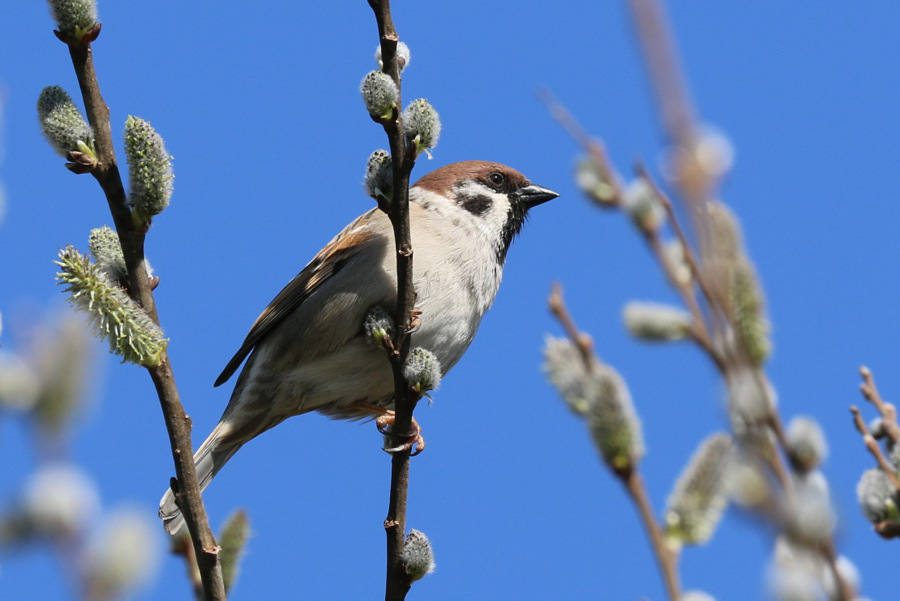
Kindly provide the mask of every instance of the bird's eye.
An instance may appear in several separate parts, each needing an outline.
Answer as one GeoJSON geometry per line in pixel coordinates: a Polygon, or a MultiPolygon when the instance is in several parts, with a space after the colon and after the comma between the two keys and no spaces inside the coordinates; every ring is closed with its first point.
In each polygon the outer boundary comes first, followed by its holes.
{"type": "Polygon", "coordinates": [[[489,175],[489,178],[492,183],[499,186],[504,183],[505,179],[504,175],[498,172],[494,172],[489,175]]]}

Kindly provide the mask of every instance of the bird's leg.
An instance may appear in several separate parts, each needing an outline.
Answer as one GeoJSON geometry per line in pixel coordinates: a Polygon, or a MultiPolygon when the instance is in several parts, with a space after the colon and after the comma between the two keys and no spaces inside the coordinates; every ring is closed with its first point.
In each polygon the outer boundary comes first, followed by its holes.
{"type": "Polygon", "coordinates": [[[386,436],[393,436],[405,437],[407,440],[399,446],[382,449],[386,452],[393,453],[413,449],[411,455],[416,455],[422,452],[426,448],[425,440],[421,433],[422,429],[413,416],[411,423],[411,431],[404,436],[395,434],[391,429],[395,420],[395,412],[386,408],[367,404],[358,404],[356,407],[375,416],[375,422],[379,432],[386,436]]]}
{"type": "Polygon", "coordinates": [[[411,319],[409,327],[407,331],[408,334],[414,333],[420,328],[421,324],[421,319],[420,319],[422,312],[419,310],[414,309],[411,313],[411,319]]]}

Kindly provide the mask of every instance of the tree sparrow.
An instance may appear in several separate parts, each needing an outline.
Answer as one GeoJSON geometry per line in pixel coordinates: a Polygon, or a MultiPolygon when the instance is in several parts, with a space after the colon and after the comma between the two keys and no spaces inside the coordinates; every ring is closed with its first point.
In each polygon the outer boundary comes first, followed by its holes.
{"type": "MultiPolygon", "coordinates": [[[[395,309],[397,292],[394,241],[390,219],[379,209],[371,209],[346,227],[281,291],[257,319],[244,342],[215,382],[216,387],[229,379],[247,358],[223,417],[194,456],[201,491],[243,444],[289,417],[314,411],[339,419],[363,419],[386,413],[393,405],[394,379],[384,350],[367,342],[362,323],[370,308],[380,305],[389,311],[395,309]]],[[[558,193],[530,183],[520,172],[499,163],[468,161],[447,165],[421,178],[409,191],[417,313],[421,324],[412,335],[412,345],[433,351],[444,375],[464,354],[497,293],[508,248],[525,221],[528,209],[557,197],[558,193]]],[[[170,534],[179,530],[184,522],[170,489],[161,501],[159,514],[170,534]]]]}

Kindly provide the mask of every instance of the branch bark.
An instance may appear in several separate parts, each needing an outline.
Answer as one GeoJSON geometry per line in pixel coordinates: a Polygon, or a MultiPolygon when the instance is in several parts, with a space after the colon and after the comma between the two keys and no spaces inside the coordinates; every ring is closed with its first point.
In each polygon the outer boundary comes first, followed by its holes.
{"type": "Polygon", "coordinates": [[[641,476],[636,468],[621,478],[628,492],[638,509],[641,520],[646,530],[656,557],[670,601],[681,601],[681,590],[680,579],[677,567],[678,561],[678,554],[666,544],[665,537],[656,520],[641,476]]]}
{"type": "MultiPolygon", "coordinates": [[[[129,293],[158,325],[159,320],[144,260],[144,243],[146,231],[135,228],[117,164],[112,138],[108,107],[102,98],[92,58],[92,47],[88,44],[69,43],[68,47],[84,101],[87,117],[94,132],[98,163],[92,174],[100,185],[104,193],[119,236],[129,277],[129,293]]],[[[159,366],[148,369],[159,398],[171,445],[177,480],[176,499],[188,525],[202,579],[205,596],[208,601],[224,601],[226,597],[218,555],[218,547],[209,525],[199,488],[194,465],[191,438],[191,422],[181,403],[168,354],[164,353],[159,366]]]]}
{"type": "MultiPolygon", "coordinates": [[[[408,383],[403,375],[403,368],[410,349],[410,330],[412,326],[412,316],[416,295],[413,280],[413,252],[409,219],[409,203],[408,194],[410,174],[415,162],[415,153],[406,148],[403,137],[402,115],[399,109],[395,109],[390,119],[380,121],[388,137],[393,167],[393,199],[387,211],[394,231],[397,267],[397,314],[398,324],[393,342],[394,351],[390,356],[394,376],[395,392],[394,404],[395,418],[392,430],[397,438],[404,438],[412,428],[412,417],[418,398],[410,392],[408,383]]],[[[391,481],[388,514],[384,522],[387,539],[387,555],[385,601],[403,601],[412,585],[401,559],[405,539],[407,499],[411,448],[392,451],[391,481]]],[[[368,0],[376,19],[382,53],[383,71],[390,76],[401,90],[400,70],[396,58],[396,50],[399,37],[393,24],[389,0],[368,0]]]]}

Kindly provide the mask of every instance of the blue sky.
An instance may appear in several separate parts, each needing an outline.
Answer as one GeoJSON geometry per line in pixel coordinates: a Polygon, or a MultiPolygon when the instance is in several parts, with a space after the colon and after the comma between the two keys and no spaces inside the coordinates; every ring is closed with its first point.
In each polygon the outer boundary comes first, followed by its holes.
{"type": "MultiPolygon", "coordinates": [[[[623,173],[637,156],[656,166],[663,140],[623,3],[558,2],[395,2],[394,24],[413,52],[402,90],[407,101],[424,95],[441,114],[444,129],[432,161],[420,160],[413,175],[459,160],[484,159],[507,163],[562,197],[537,209],[510,253],[500,294],[469,352],[418,414],[429,449],[413,460],[408,525],[428,533],[436,549],[437,572],[415,585],[410,599],[662,599],[663,590],[634,509],[599,462],[582,425],[566,411],[540,371],[543,336],[559,332],[544,303],[553,280],[562,281],[572,314],[594,337],[600,356],[626,376],[642,420],[649,453],[641,466],[658,513],[681,467],[702,437],[725,426],[721,383],[706,359],[691,346],[648,347],[629,338],[621,324],[621,306],[630,299],[674,301],[639,237],[620,214],[596,211],[576,191],[571,172],[577,149],[534,97],[537,85],[548,86],[607,147],[623,173]]],[[[826,430],[831,451],[825,469],[840,518],[838,547],[862,572],[862,594],[877,600],[894,597],[894,549],[871,533],[856,504],[855,483],[871,462],[849,420],[848,404],[859,404],[857,367],[869,364],[887,398],[900,392],[897,358],[900,249],[896,170],[900,6],[890,3],[801,5],[767,1],[740,6],[729,3],[679,3],[669,9],[699,114],[731,137],[737,160],[721,194],[743,220],[747,244],[765,283],[775,348],[768,372],[779,393],[781,416],[814,415],[826,430]]],[[[109,2],[99,5],[103,31],[94,48],[99,80],[117,132],[130,113],[152,121],[176,159],[173,205],[155,221],[146,246],[161,283],[156,296],[179,388],[200,442],[218,419],[231,391],[211,385],[262,308],[344,224],[372,205],[360,186],[367,156],[386,139],[366,113],[357,90],[378,41],[374,18],[366,2],[260,3],[249,9],[165,0],[152,3],[109,2]]],[[[207,492],[206,503],[215,529],[236,506],[248,509],[254,533],[233,598],[368,599],[382,595],[389,462],[374,427],[306,416],[288,421],[241,450],[207,492]]],[[[15,2],[3,7],[7,26],[0,86],[5,105],[0,176],[8,201],[0,226],[0,295],[4,347],[16,348],[15,331],[37,315],[65,308],[51,261],[66,242],[86,249],[89,229],[111,223],[105,202],[93,178],[70,175],[39,134],[34,107],[41,87],[56,84],[77,92],[72,66],[42,2],[15,2]]],[[[152,516],[173,470],[160,411],[150,380],[141,369],[117,363],[98,342],[96,388],[72,436],[73,457],[98,482],[104,507],[133,506],[152,516]]],[[[681,571],[686,588],[702,588],[720,599],[757,599],[762,595],[772,536],[756,522],[732,510],[708,547],[685,550],[681,571]]],[[[5,598],[65,598],[65,587],[53,558],[34,547],[23,554],[0,553],[0,590],[5,598]]],[[[11,499],[35,464],[27,431],[13,418],[0,420],[0,501],[11,499]]],[[[135,598],[189,598],[182,564],[166,556],[155,581],[135,598]]]]}

